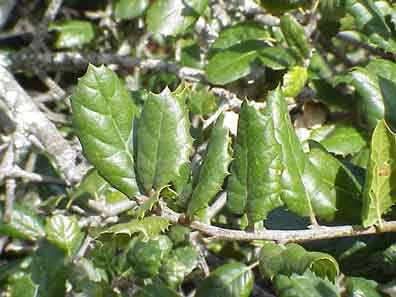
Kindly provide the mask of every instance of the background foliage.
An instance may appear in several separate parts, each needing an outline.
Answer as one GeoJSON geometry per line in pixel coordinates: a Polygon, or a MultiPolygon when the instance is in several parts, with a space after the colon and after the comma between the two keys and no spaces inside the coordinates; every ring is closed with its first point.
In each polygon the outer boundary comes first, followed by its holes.
{"type": "Polygon", "coordinates": [[[332,296],[395,296],[396,252],[395,230],[396,170],[396,5],[393,1],[355,0],[229,0],[200,0],[28,1],[0,0],[0,151],[0,293],[0,297],[107,296],[165,297],[332,296]]]}

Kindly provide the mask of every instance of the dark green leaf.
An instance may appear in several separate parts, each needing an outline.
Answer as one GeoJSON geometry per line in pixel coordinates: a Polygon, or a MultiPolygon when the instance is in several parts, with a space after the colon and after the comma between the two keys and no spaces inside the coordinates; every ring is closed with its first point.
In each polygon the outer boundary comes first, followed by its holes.
{"type": "Polygon", "coordinates": [[[381,227],[381,217],[394,203],[396,199],[396,183],[394,182],[396,179],[396,135],[390,131],[384,120],[378,122],[372,137],[370,156],[363,196],[363,207],[362,216],[363,226],[367,227],[378,223],[381,227]]]}
{"type": "Polygon", "coordinates": [[[377,291],[377,288],[378,284],[374,281],[359,277],[348,277],[346,283],[347,291],[348,293],[348,297],[353,297],[357,296],[362,297],[379,297],[383,296],[377,291]]]}
{"type": "Polygon", "coordinates": [[[393,81],[381,76],[378,77],[378,78],[383,98],[384,103],[385,115],[385,120],[390,128],[396,133],[396,85],[395,81],[393,81]]]}
{"type": "Polygon", "coordinates": [[[209,62],[205,69],[208,79],[211,83],[223,85],[248,75],[251,71],[252,66],[261,62],[261,63],[270,68],[277,70],[284,69],[294,64],[294,59],[287,51],[281,48],[270,47],[265,42],[257,40],[248,40],[237,44],[236,44],[226,49],[216,52],[209,60],[209,62]]]}
{"type": "Polygon", "coordinates": [[[31,278],[33,282],[39,286],[38,291],[38,297],[45,297],[64,296],[66,292],[66,280],[68,273],[68,269],[65,263],[65,259],[63,251],[47,243],[43,243],[36,252],[31,265],[31,278]]]}
{"type": "Polygon", "coordinates": [[[353,155],[361,150],[367,144],[365,139],[361,132],[354,126],[350,124],[346,123],[341,123],[336,122],[331,124],[323,126],[319,128],[312,131],[310,138],[316,141],[321,143],[326,149],[328,151],[337,155],[340,155],[344,157],[348,155],[353,155]]]}
{"type": "Polygon", "coordinates": [[[16,283],[11,286],[11,297],[37,297],[38,291],[38,287],[31,279],[30,275],[26,275],[21,278],[18,279],[16,283]]]}
{"type": "Polygon", "coordinates": [[[138,192],[137,184],[135,179],[133,155],[132,147],[133,143],[133,120],[136,112],[136,108],[127,90],[114,72],[108,68],[103,66],[98,68],[94,66],[90,65],[85,75],[79,80],[77,88],[71,100],[73,112],[73,123],[76,131],[82,144],[85,156],[95,167],[102,176],[113,186],[131,198],[138,192]]]}
{"type": "Polygon", "coordinates": [[[296,62],[292,55],[291,54],[288,50],[281,47],[265,47],[267,48],[263,48],[258,52],[260,61],[267,67],[272,69],[275,70],[282,70],[293,66],[296,62]]]}
{"type": "Polygon", "coordinates": [[[198,89],[190,98],[188,102],[190,111],[195,114],[200,115],[205,117],[210,115],[215,112],[218,107],[219,103],[219,98],[213,94],[213,93],[206,89],[207,88],[201,87],[203,88],[198,89]]]}
{"type": "Polygon", "coordinates": [[[75,288],[77,287],[81,290],[88,282],[94,282],[98,283],[103,281],[107,281],[107,276],[105,270],[95,267],[92,261],[85,258],[82,258],[77,261],[74,261],[74,264],[71,277],[73,283],[75,288]]]}
{"type": "Polygon", "coordinates": [[[231,175],[228,180],[227,190],[228,192],[227,203],[228,209],[232,212],[240,215],[247,212],[248,216],[253,223],[265,219],[268,213],[272,210],[282,205],[280,198],[280,175],[282,170],[281,157],[281,147],[275,139],[274,124],[273,118],[271,112],[268,108],[263,111],[258,110],[253,104],[246,101],[242,103],[239,119],[237,138],[234,147],[234,154],[231,169],[231,175]]]}
{"type": "Polygon", "coordinates": [[[7,224],[3,222],[3,211],[0,207],[0,234],[8,235],[14,237],[23,239],[34,240],[44,237],[46,233],[45,232],[42,222],[33,212],[28,210],[25,208],[15,204],[12,212],[11,221],[7,224]]]}
{"type": "Polygon", "coordinates": [[[195,68],[202,68],[203,65],[201,59],[201,49],[199,45],[195,40],[191,39],[184,39],[186,40],[181,40],[181,51],[180,64],[183,66],[195,68]]]}
{"type": "Polygon", "coordinates": [[[72,48],[81,47],[91,42],[94,38],[95,34],[94,29],[91,23],[87,21],[72,20],[68,20],[61,23],[56,24],[52,24],[49,29],[58,31],[58,35],[55,44],[55,48],[72,48]]]}
{"type": "Polygon", "coordinates": [[[349,82],[355,87],[361,103],[358,105],[360,115],[364,121],[370,128],[374,129],[378,120],[384,119],[385,117],[391,127],[393,127],[395,119],[393,110],[395,107],[396,102],[395,98],[392,94],[393,90],[393,86],[396,82],[396,64],[390,61],[381,59],[372,60],[365,68],[357,68],[351,72],[352,80],[349,82]]]}
{"type": "Polygon", "coordinates": [[[307,216],[312,218],[316,215],[322,218],[329,220],[333,218],[336,211],[335,202],[331,194],[331,188],[328,184],[324,182],[320,172],[313,166],[305,155],[290,120],[290,118],[282,92],[278,87],[275,91],[271,92],[267,99],[268,107],[271,111],[274,124],[276,141],[280,144],[282,151],[282,158],[283,170],[281,178],[282,186],[281,197],[287,206],[289,210],[301,216],[307,216]]]}
{"type": "Polygon", "coordinates": [[[373,0],[347,0],[347,12],[354,16],[357,28],[365,33],[370,34],[379,34],[385,37],[391,37],[391,31],[384,18],[377,6],[375,5],[373,0]]]}
{"type": "Polygon", "coordinates": [[[153,206],[157,203],[159,199],[159,195],[161,191],[158,191],[155,193],[142,204],[140,205],[136,211],[135,216],[139,219],[143,218],[146,214],[147,213],[152,210],[153,206]]]}
{"type": "Polygon", "coordinates": [[[149,4],[149,0],[120,0],[116,3],[115,10],[115,15],[116,19],[121,20],[129,20],[140,16],[143,15],[149,4]]]}
{"type": "Polygon", "coordinates": [[[321,17],[325,19],[326,23],[334,20],[334,21],[339,19],[340,18],[345,14],[346,4],[347,1],[343,0],[321,0],[319,4],[319,10],[321,14],[321,17]]]}
{"type": "Polygon", "coordinates": [[[56,215],[46,220],[46,225],[47,237],[49,241],[66,252],[68,257],[72,257],[75,253],[79,247],[82,242],[84,235],[79,226],[76,218],[73,216],[56,215]]]}
{"type": "Polygon", "coordinates": [[[301,7],[305,7],[306,5],[310,3],[310,1],[304,0],[260,0],[260,4],[269,12],[273,14],[281,14],[287,11],[301,7]]]}
{"type": "Polygon", "coordinates": [[[165,218],[156,216],[152,216],[150,217],[146,217],[142,219],[135,219],[127,223],[121,223],[113,226],[101,232],[103,234],[107,233],[116,234],[126,234],[130,236],[135,233],[142,233],[146,238],[150,238],[157,235],[167,229],[169,225],[169,221],[165,218]]]}
{"type": "Polygon", "coordinates": [[[253,63],[257,63],[258,59],[258,51],[268,46],[262,41],[249,40],[244,42],[236,44],[233,46],[215,53],[210,59],[208,64],[205,68],[208,80],[212,83],[215,84],[223,85],[241,78],[249,74],[253,63]]]}
{"type": "Polygon", "coordinates": [[[228,166],[231,160],[230,149],[230,143],[229,130],[224,125],[224,115],[222,114],[217,120],[213,128],[211,136],[203,162],[201,166],[196,184],[191,197],[187,212],[189,216],[193,216],[205,209],[215,196],[221,189],[225,177],[228,173],[228,166]]]}
{"type": "Polygon", "coordinates": [[[307,36],[305,34],[304,28],[295,20],[293,16],[287,14],[281,17],[281,21],[280,23],[281,29],[286,41],[291,49],[293,49],[296,53],[300,55],[302,59],[307,59],[310,55],[311,50],[309,45],[307,36]]]}
{"type": "Polygon", "coordinates": [[[176,92],[172,93],[167,88],[160,94],[150,94],[145,102],[139,122],[137,132],[137,170],[140,182],[141,182],[145,191],[149,193],[152,189],[158,190],[164,186],[178,179],[181,175],[181,171],[188,163],[191,152],[192,140],[189,131],[189,122],[184,101],[180,98],[176,92]]]}
{"type": "Polygon", "coordinates": [[[142,241],[138,241],[134,246],[129,257],[135,272],[138,276],[144,278],[148,278],[153,277],[158,274],[161,265],[161,261],[169,254],[172,248],[172,243],[167,236],[158,236],[158,237],[151,239],[146,242],[142,241]]]}
{"type": "Polygon", "coordinates": [[[341,219],[342,221],[356,223],[356,224],[360,222],[360,216],[362,205],[361,197],[362,185],[350,170],[341,162],[330,154],[318,143],[310,142],[310,146],[309,159],[321,174],[324,181],[328,183],[331,188],[332,197],[333,195],[336,200],[337,214],[337,218],[341,219]]]}
{"type": "Polygon", "coordinates": [[[294,243],[288,244],[284,247],[273,243],[265,243],[262,247],[260,255],[260,270],[263,276],[269,279],[273,279],[279,275],[285,275],[290,276],[293,274],[303,274],[308,268],[319,277],[324,278],[326,277],[331,280],[334,281],[339,272],[338,262],[329,254],[318,252],[311,252],[307,251],[302,247],[294,243]]]}
{"type": "Polygon", "coordinates": [[[154,34],[158,34],[166,36],[176,36],[185,33],[186,30],[193,26],[198,18],[205,10],[209,0],[157,0],[152,4],[147,13],[146,22],[147,20],[148,31],[154,34]]]}
{"type": "Polygon", "coordinates": [[[170,288],[169,288],[157,283],[146,286],[138,288],[140,289],[132,296],[135,297],[180,297],[180,296],[177,292],[170,288]]]}
{"type": "Polygon", "coordinates": [[[294,274],[289,277],[287,276],[281,275],[277,277],[275,283],[276,289],[280,297],[341,297],[336,287],[330,281],[322,279],[316,276],[308,271],[303,275],[294,274]]]}
{"type": "Polygon", "coordinates": [[[240,23],[226,29],[221,32],[219,36],[211,46],[211,53],[215,53],[222,50],[225,50],[237,44],[250,40],[259,40],[263,41],[267,40],[271,38],[269,31],[262,26],[263,25],[256,23],[247,22],[243,23],[240,23]]]}
{"type": "Polygon", "coordinates": [[[172,251],[172,252],[165,260],[161,268],[161,277],[168,285],[172,287],[176,287],[181,284],[185,277],[193,271],[196,267],[198,263],[198,254],[195,248],[189,246],[184,247],[180,247],[172,251]]]}
{"type": "Polygon", "coordinates": [[[248,297],[253,289],[254,275],[250,269],[250,268],[241,263],[235,262],[220,266],[214,270],[208,278],[204,280],[198,288],[195,297],[205,297],[209,296],[214,297],[248,297]]]}

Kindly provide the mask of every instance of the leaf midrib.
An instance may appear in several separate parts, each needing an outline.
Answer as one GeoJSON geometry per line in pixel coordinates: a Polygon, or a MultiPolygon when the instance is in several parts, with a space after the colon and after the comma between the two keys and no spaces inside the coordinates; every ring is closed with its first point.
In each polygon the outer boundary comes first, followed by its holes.
{"type": "MultiPolygon", "coordinates": [[[[114,118],[113,113],[110,107],[109,108],[110,102],[109,104],[108,97],[102,92],[101,88],[97,88],[101,95],[104,99],[106,103],[105,106],[106,106],[106,110],[108,114],[110,117],[112,123],[115,128],[117,135],[120,139],[124,146],[124,150],[128,156],[132,164],[134,164],[133,156],[129,150],[127,143],[122,136],[122,134],[117,123],[114,118]]],[[[98,77],[96,72],[93,72],[95,79],[97,84],[100,85],[98,77]]],[[[112,94],[113,95],[109,97],[114,97],[115,89],[112,94]]],[[[117,83],[118,87],[122,88],[123,87],[118,84],[117,83]]],[[[133,127],[130,132],[131,134],[133,130],[133,127]]],[[[132,178],[129,175],[128,178],[132,178]]],[[[122,96],[121,93],[120,96],[122,96]]],[[[105,116],[107,115],[102,115],[105,116]]]]}

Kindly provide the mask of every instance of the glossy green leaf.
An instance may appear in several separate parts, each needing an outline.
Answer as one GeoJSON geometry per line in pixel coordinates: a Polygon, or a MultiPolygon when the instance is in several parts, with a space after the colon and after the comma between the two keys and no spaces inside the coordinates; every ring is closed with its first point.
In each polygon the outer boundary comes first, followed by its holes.
{"type": "Polygon", "coordinates": [[[140,287],[137,292],[132,296],[134,297],[180,297],[180,295],[174,290],[157,283],[153,283],[155,284],[147,285],[149,286],[140,287]]]}
{"type": "Polygon", "coordinates": [[[73,266],[70,273],[69,280],[73,287],[73,291],[76,292],[74,296],[79,297],[116,297],[110,286],[105,283],[109,281],[105,270],[98,268],[94,266],[93,262],[85,258],[83,258],[73,262],[73,266]]]}
{"type": "Polygon", "coordinates": [[[271,111],[274,124],[276,141],[280,144],[282,152],[282,162],[284,170],[281,174],[281,182],[282,186],[281,197],[287,206],[289,210],[301,216],[305,216],[312,217],[316,216],[330,221],[334,217],[336,210],[335,201],[331,194],[331,188],[323,179],[319,171],[312,165],[303,151],[298,138],[291,123],[285,100],[281,91],[278,87],[276,90],[270,93],[267,99],[268,107],[271,111]]]}
{"type": "Polygon", "coordinates": [[[158,202],[159,198],[160,191],[158,191],[155,193],[142,204],[138,207],[136,211],[135,216],[140,219],[144,217],[149,211],[151,211],[155,204],[158,202]]]}
{"type": "Polygon", "coordinates": [[[224,115],[221,115],[217,120],[213,128],[205,156],[198,175],[196,184],[193,190],[187,213],[190,216],[195,215],[209,206],[207,205],[212,201],[215,196],[221,189],[224,179],[228,173],[228,167],[231,160],[230,147],[230,141],[231,141],[228,128],[224,126],[224,115]]]}
{"type": "Polygon", "coordinates": [[[167,236],[159,236],[145,242],[143,241],[138,241],[134,246],[129,257],[135,272],[138,276],[144,278],[148,278],[153,277],[158,274],[161,264],[161,262],[166,256],[169,260],[168,256],[172,248],[172,243],[167,236]]]}
{"type": "Polygon", "coordinates": [[[378,285],[375,281],[374,281],[359,277],[348,277],[346,281],[346,286],[348,295],[346,296],[350,297],[354,297],[356,296],[363,297],[380,297],[382,296],[377,289],[378,285]]]}
{"type": "Polygon", "coordinates": [[[215,84],[223,85],[241,78],[249,74],[251,71],[252,64],[258,62],[258,51],[263,48],[268,47],[263,41],[249,40],[244,42],[236,44],[233,46],[215,53],[209,60],[209,62],[205,69],[208,80],[212,83],[215,84]]]}
{"type": "Polygon", "coordinates": [[[277,70],[284,69],[293,65],[294,61],[293,57],[285,50],[281,48],[270,47],[265,42],[258,40],[248,40],[237,44],[225,49],[217,51],[209,60],[209,62],[205,69],[209,81],[214,84],[223,85],[241,78],[249,74],[253,65],[258,65],[261,63],[270,68],[277,70]]]}
{"type": "Polygon", "coordinates": [[[301,7],[304,7],[309,4],[309,0],[260,0],[260,4],[269,12],[273,14],[281,14],[287,11],[301,7]]]}
{"type": "Polygon", "coordinates": [[[360,216],[362,205],[361,195],[362,191],[362,185],[358,178],[340,161],[329,153],[319,144],[314,142],[310,142],[309,160],[317,169],[320,172],[323,179],[331,188],[331,193],[336,201],[336,207],[337,209],[336,218],[346,222],[358,224],[360,221],[360,216]]]}
{"type": "Polygon", "coordinates": [[[277,47],[276,46],[272,47],[267,47],[262,49],[258,52],[260,61],[267,67],[272,69],[275,70],[282,70],[293,66],[296,62],[290,51],[281,47],[277,47]]]}
{"type": "Polygon", "coordinates": [[[59,214],[47,219],[46,226],[47,235],[47,239],[52,243],[66,252],[69,257],[72,257],[79,247],[82,242],[84,235],[79,226],[76,217],[72,216],[67,216],[59,214]]]}
{"type": "Polygon", "coordinates": [[[165,282],[167,284],[172,287],[176,287],[180,285],[183,281],[185,277],[193,271],[196,267],[198,263],[198,254],[195,248],[190,246],[180,247],[172,251],[170,255],[166,258],[161,268],[160,273],[161,277],[165,282]]]}
{"type": "Polygon", "coordinates": [[[201,57],[202,52],[201,48],[197,42],[193,39],[184,39],[180,41],[181,53],[180,59],[180,63],[182,66],[196,68],[202,68],[203,64],[201,57]]]}
{"type": "Polygon", "coordinates": [[[373,0],[348,0],[346,8],[349,13],[354,16],[356,25],[358,29],[368,34],[378,34],[384,37],[391,37],[391,31],[384,18],[381,12],[375,4],[373,0]]]}
{"type": "Polygon", "coordinates": [[[116,234],[126,234],[130,236],[135,233],[142,233],[146,238],[150,238],[155,236],[159,234],[167,229],[169,225],[169,221],[165,218],[156,216],[152,216],[150,217],[146,217],[142,219],[134,219],[127,223],[122,223],[112,226],[101,232],[103,234],[107,233],[116,234]]]}
{"type": "Polygon", "coordinates": [[[66,281],[68,274],[68,268],[65,263],[65,257],[64,252],[54,246],[47,243],[43,243],[36,252],[30,267],[32,280],[38,287],[38,292],[37,296],[44,297],[64,296],[66,292],[66,281]]]}
{"type": "Polygon", "coordinates": [[[55,47],[58,48],[78,48],[83,46],[89,43],[94,39],[95,35],[94,29],[91,23],[87,21],[72,20],[68,20],[61,23],[53,24],[49,27],[50,30],[54,30],[58,31],[57,40],[56,38],[55,47]]]}
{"type": "Polygon", "coordinates": [[[228,209],[232,212],[240,215],[246,212],[249,218],[253,223],[265,219],[268,213],[272,210],[282,205],[280,197],[281,184],[280,175],[282,171],[281,156],[281,147],[277,142],[275,138],[275,132],[274,121],[270,109],[259,110],[251,103],[245,101],[242,105],[239,118],[237,137],[234,146],[234,154],[231,169],[231,175],[228,180],[227,190],[228,192],[227,203],[228,209]]]}
{"type": "Polygon", "coordinates": [[[311,50],[309,45],[307,36],[305,34],[304,28],[297,22],[293,16],[287,14],[281,17],[280,26],[285,39],[290,48],[300,55],[302,59],[307,59],[310,55],[311,50]]]}
{"type": "Polygon", "coordinates": [[[348,1],[342,0],[321,0],[319,4],[319,10],[321,14],[321,17],[325,20],[327,24],[331,21],[335,21],[342,17],[344,14],[345,16],[346,8],[346,2],[348,1]]]}
{"type": "Polygon", "coordinates": [[[83,147],[84,154],[89,161],[110,184],[131,198],[138,192],[138,187],[135,179],[133,155],[132,144],[133,146],[133,120],[136,112],[136,108],[128,92],[123,84],[114,72],[108,68],[103,66],[98,68],[94,66],[90,65],[86,73],[79,81],[75,92],[71,100],[73,115],[73,123],[83,147]]]}
{"type": "Polygon", "coordinates": [[[208,0],[190,0],[186,1],[182,0],[156,0],[150,7],[147,13],[146,22],[147,20],[148,31],[154,34],[158,34],[166,36],[176,36],[185,33],[186,30],[192,27],[198,18],[205,10],[208,4],[208,0]]]}
{"type": "Polygon", "coordinates": [[[225,264],[215,269],[208,278],[204,280],[198,288],[195,297],[205,297],[209,296],[216,297],[248,297],[253,289],[254,275],[250,268],[239,262],[235,262],[233,263],[225,264]]]}
{"type": "Polygon", "coordinates": [[[12,297],[37,297],[38,291],[38,287],[31,279],[30,275],[26,275],[21,278],[18,279],[16,283],[11,286],[10,295],[12,297]]]}
{"type": "Polygon", "coordinates": [[[347,123],[341,123],[336,122],[331,124],[323,126],[319,128],[312,131],[310,138],[316,141],[321,143],[329,152],[345,157],[348,155],[354,155],[367,145],[365,138],[362,132],[358,130],[355,126],[347,123]]]}
{"type": "Polygon", "coordinates": [[[327,280],[325,280],[316,276],[311,272],[307,271],[304,275],[293,274],[289,277],[287,276],[281,275],[276,278],[275,284],[277,292],[279,297],[299,297],[303,296],[306,297],[341,297],[337,289],[334,284],[327,280]]]}
{"type": "Polygon", "coordinates": [[[191,152],[192,140],[189,131],[189,122],[188,115],[185,108],[185,101],[178,97],[176,92],[172,93],[166,88],[161,94],[150,94],[144,105],[137,129],[137,155],[136,166],[140,182],[147,193],[153,189],[158,190],[164,186],[180,178],[182,169],[189,163],[189,159],[191,152]]]}
{"type": "Polygon", "coordinates": [[[372,60],[365,68],[356,68],[351,73],[352,80],[350,82],[356,89],[359,98],[358,111],[363,120],[370,128],[374,129],[378,121],[385,117],[392,128],[395,125],[394,110],[396,103],[395,97],[392,95],[393,91],[393,87],[396,82],[396,64],[390,61],[381,59],[372,60]]]}
{"type": "Polygon", "coordinates": [[[36,240],[45,236],[46,235],[43,224],[40,218],[31,211],[25,208],[18,205],[14,205],[10,223],[3,223],[3,209],[0,208],[0,234],[7,235],[13,237],[24,239],[32,240],[36,240]]]}
{"type": "Polygon", "coordinates": [[[310,252],[305,250],[304,248],[297,244],[291,243],[283,247],[274,243],[265,243],[262,247],[260,254],[260,269],[261,273],[265,278],[272,279],[279,275],[285,275],[290,276],[293,274],[298,274],[302,275],[308,269],[315,273],[318,277],[327,278],[334,281],[339,272],[338,262],[329,254],[318,252],[310,252]]]}
{"type": "Polygon", "coordinates": [[[80,258],[82,259],[75,260],[73,264],[72,273],[69,278],[73,284],[76,289],[82,290],[85,285],[89,282],[94,282],[98,283],[104,281],[109,281],[105,270],[95,267],[94,263],[90,260],[85,258],[80,258]]]}
{"type": "Polygon", "coordinates": [[[149,6],[149,1],[147,0],[118,0],[118,1],[115,6],[115,11],[114,11],[116,19],[121,20],[128,20],[141,16],[149,6]]]}
{"type": "Polygon", "coordinates": [[[219,104],[219,98],[216,96],[211,92],[204,87],[200,87],[195,93],[194,92],[188,101],[189,109],[192,113],[205,117],[209,116],[214,113],[217,109],[219,104]]]}
{"type": "Polygon", "coordinates": [[[383,98],[385,111],[385,118],[386,122],[391,129],[396,133],[396,85],[395,81],[393,81],[379,75],[378,79],[383,98]]]}
{"type": "Polygon", "coordinates": [[[259,40],[263,41],[268,40],[271,38],[269,31],[260,24],[251,22],[243,22],[245,23],[240,23],[225,29],[226,30],[221,31],[219,36],[211,46],[211,54],[217,52],[221,50],[224,50],[242,42],[250,40],[259,40]]]}
{"type": "Polygon", "coordinates": [[[380,120],[377,125],[372,136],[370,156],[363,196],[363,207],[362,216],[363,226],[367,227],[378,223],[381,227],[381,217],[394,203],[396,199],[396,183],[394,182],[396,179],[396,135],[390,131],[384,120],[380,120]]]}
{"type": "Polygon", "coordinates": [[[307,69],[303,67],[299,66],[295,66],[286,73],[283,79],[283,92],[286,97],[295,97],[301,92],[305,85],[307,81],[308,77],[307,69]]]}

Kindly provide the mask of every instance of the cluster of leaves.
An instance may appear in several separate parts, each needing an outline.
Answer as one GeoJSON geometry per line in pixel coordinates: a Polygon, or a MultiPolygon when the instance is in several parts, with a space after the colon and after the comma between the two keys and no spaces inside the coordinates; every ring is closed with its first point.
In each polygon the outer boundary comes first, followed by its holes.
{"type": "MultiPolygon", "coordinates": [[[[396,182],[396,64],[390,59],[396,51],[396,6],[390,1],[356,0],[323,0],[316,4],[305,0],[261,0],[256,3],[280,22],[276,25],[264,25],[251,16],[244,16],[231,3],[226,5],[230,20],[225,28],[208,0],[117,0],[107,23],[118,22],[120,29],[114,37],[120,48],[131,32],[150,36],[148,47],[154,48],[156,58],[172,61],[175,53],[181,66],[195,69],[205,74],[206,82],[182,82],[174,73],[141,71],[123,80],[110,67],[90,65],[73,89],[71,100],[72,126],[70,137],[77,136],[82,146],[84,156],[93,167],[76,187],[48,184],[26,189],[23,198],[15,203],[10,222],[5,222],[1,211],[0,232],[15,249],[1,258],[0,281],[5,297],[90,296],[197,296],[246,297],[259,295],[262,287],[282,297],[303,296],[347,296],[386,296],[388,283],[396,272],[395,235],[389,235],[298,244],[278,244],[270,242],[231,243],[190,230],[192,220],[232,229],[260,231],[264,228],[296,230],[319,224],[352,224],[383,229],[384,220],[395,219],[396,182]],[[209,88],[219,85],[243,98],[235,107],[225,98],[218,98],[209,88]],[[204,20],[209,28],[218,30],[218,36],[210,43],[198,29],[200,20],[204,20]],[[223,192],[227,194],[226,205],[214,215],[210,207],[223,192]],[[183,215],[178,223],[163,214],[165,206],[183,215]],[[138,27],[145,23],[143,33],[126,27],[138,27]],[[357,47],[344,44],[345,40],[352,40],[357,47]]],[[[110,45],[101,38],[110,32],[88,19],[67,19],[50,24],[49,30],[55,32],[52,47],[57,50],[78,50],[110,45]]],[[[45,156],[37,155],[35,172],[60,177],[45,156]]]]}

